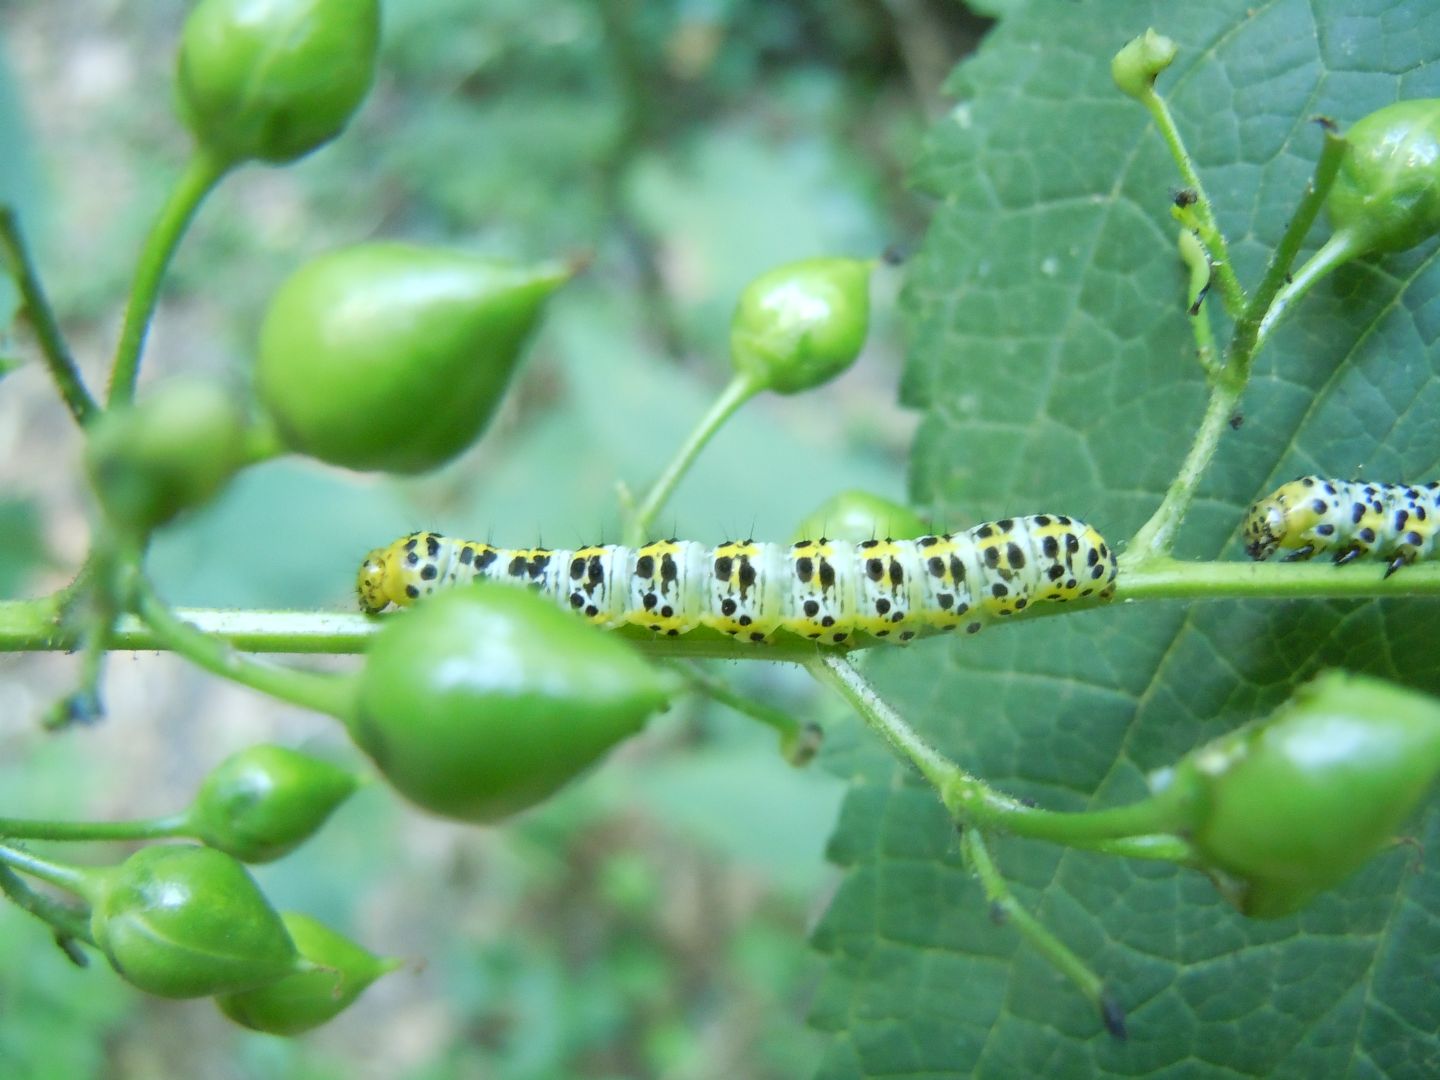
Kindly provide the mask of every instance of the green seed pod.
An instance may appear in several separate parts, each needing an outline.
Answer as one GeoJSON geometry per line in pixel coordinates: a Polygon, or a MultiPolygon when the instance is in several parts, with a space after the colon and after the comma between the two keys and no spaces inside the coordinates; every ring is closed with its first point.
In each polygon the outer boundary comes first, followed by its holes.
{"type": "Polygon", "coordinates": [[[1129,41],[1112,59],[1112,77],[1117,87],[1128,96],[1140,100],[1152,94],[1155,80],[1173,61],[1178,52],[1178,47],[1174,41],[1158,33],[1151,27],[1143,34],[1129,41]]]}
{"type": "Polygon", "coordinates": [[[255,987],[278,979],[296,970],[298,954],[280,918],[243,866],[228,855],[196,844],[142,848],[108,874],[92,909],[91,929],[97,943],[119,975],[140,989],[165,998],[190,998],[255,987]]]}
{"type": "Polygon", "coordinates": [[[762,388],[788,395],[818,386],[844,372],[860,354],[868,332],[869,308],[869,280],[874,261],[839,258],[818,258],[783,265],[756,278],[742,293],[731,323],[731,354],[733,368],[762,388]]]}
{"type": "Polygon", "coordinates": [[[398,243],[374,243],[348,248],[315,259],[286,280],[272,300],[263,324],[256,375],[257,390],[284,443],[292,450],[350,469],[418,472],[433,468],[461,452],[480,435],[503,394],[547,298],[571,273],[559,266],[519,267],[467,254],[398,243]]]}
{"type": "Polygon", "coordinates": [[[619,637],[603,633],[527,590],[486,582],[438,593],[403,613],[390,617],[371,645],[359,677],[355,710],[348,723],[351,734],[393,786],[421,807],[447,817],[484,823],[498,820],[541,801],[642,726],[647,717],[665,704],[670,683],[619,637]]]}
{"type": "Polygon", "coordinates": [[[1372,252],[1391,252],[1410,248],[1440,231],[1440,99],[1416,99],[1385,106],[1359,121],[1345,135],[1347,146],[1325,206],[1338,235],[1347,234],[1351,256],[1372,252]]]}
{"type": "Polygon", "coordinates": [[[796,528],[793,539],[800,540],[824,537],[852,542],[861,542],[872,539],[911,539],[927,535],[932,531],[909,507],[858,489],[850,489],[838,493],[814,509],[796,528]]]}
{"type": "Polygon", "coordinates": [[[87,430],[86,461],[95,491],[113,522],[143,534],[168,521],[182,511],[205,503],[215,496],[245,463],[247,422],[234,394],[214,383],[181,378],[160,385],[137,404],[106,411],[87,430]]]}
{"type": "Polygon", "coordinates": [[[275,860],[300,845],[317,831],[335,808],[355,790],[357,780],[354,774],[329,763],[279,746],[258,744],[229,757],[204,778],[188,814],[191,831],[206,844],[251,864],[275,860]]]}
{"type": "Polygon", "coordinates": [[[306,914],[287,912],[281,917],[303,961],[314,966],[310,970],[298,971],[255,989],[217,996],[216,1002],[221,1011],[234,1022],[257,1031],[284,1036],[296,1035],[324,1024],[350,1006],[366,988],[383,975],[401,966],[402,961],[380,958],[306,914]]]}
{"type": "Polygon", "coordinates": [[[308,153],[339,135],[367,94],[374,77],[380,17],[378,0],[201,0],[186,19],[178,58],[177,93],[180,114],[198,141],[222,161],[233,163],[255,159],[282,164],[308,153]]]}
{"type": "Polygon", "coordinates": [[[1277,917],[1299,909],[1320,892],[1335,885],[1395,839],[1395,832],[1420,801],[1440,772],[1440,701],[1370,678],[1332,671],[1301,688],[1290,701],[1271,715],[1191,752],[1166,778],[1162,797],[1178,798],[1194,844],[1226,897],[1248,916],[1277,917]]]}

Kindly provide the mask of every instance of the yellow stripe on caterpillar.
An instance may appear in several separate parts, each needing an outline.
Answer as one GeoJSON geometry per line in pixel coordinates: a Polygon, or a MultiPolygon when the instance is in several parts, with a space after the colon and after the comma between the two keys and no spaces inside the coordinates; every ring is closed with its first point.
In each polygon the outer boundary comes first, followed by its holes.
{"type": "Polygon", "coordinates": [[[743,641],[763,642],[782,632],[829,645],[841,645],[859,635],[900,642],[943,631],[978,632],[985,624],[1018,613],[1035,603],[1111,597],[1117,572],[1114,552],[1092,527],[1063,515],[1038,515],[993,521],[960,533],[855,543],[821,538],[787,545],[750,541],[710,545],[671,538],[634,549],[613,545],[564,549],[507,549],[420,531],[370,553],[361,566],[357,583],[361,610],[375,614],[392,605],[402,607],[437,589],[482,578],[531,586],[602,626],[636,625],[673,637],[704,625],[743,641]]]}

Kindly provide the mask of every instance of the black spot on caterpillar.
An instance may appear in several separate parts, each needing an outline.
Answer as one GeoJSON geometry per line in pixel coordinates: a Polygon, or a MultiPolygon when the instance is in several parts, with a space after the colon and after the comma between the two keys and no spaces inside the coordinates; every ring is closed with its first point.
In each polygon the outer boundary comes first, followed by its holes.
{"type": "Polygon", "coordinates": [[[1242,529],[1247,553],[1255,560],[1263,560],[1280,551],[1285,561],[1305,560],[1329,551],[1337,565],[1361,558],[1377,558],[1388,563],[1386,576],[1411,563],[1434,556],[1436,521],[1440,505],[1440,482],[1418,485],[1345,481],[1308,476],[1287,483],[1250,507],[1242,529]]]}
{"type": "Polygon", "coordinates": [[[437,589],[482,578],[529,585],[602,626],[634,624],[671,637],[704,625],[742,640],[762,642],[781,631],[824,644],[842,644],[856,634],[902,642],[924,635],[961,629],[971,633],[1034,604],[1113,596],[1117,570],[1114,552],[1094,528],[1061,515],[1037,515],[987,523],[957,534],[860,543],[823,539],[787,545],[749,541],[710,546],[697,542],[667,539],[636,549],[607,545],[568,550],[494,548],[486,544],[417,533],[369,553],[357,580],[360,606],[367,614],[406,604],[437,589]]]}

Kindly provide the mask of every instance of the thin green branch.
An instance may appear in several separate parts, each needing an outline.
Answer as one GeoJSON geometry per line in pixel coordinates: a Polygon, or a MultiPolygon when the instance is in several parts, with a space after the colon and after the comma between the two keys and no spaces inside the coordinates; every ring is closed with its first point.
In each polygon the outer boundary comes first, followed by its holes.
{"type": "MultiPolygon", "coordinates": [[[[1440,598],[1440,562],[1426,562],[1405,568],[1387,578],[1382,563],[1355,563],[1339,568],[1327,562],[1306,563],[1219,561],[1181,561],[1166,557],[1132,557],[1128,552],[1122,559],[1115,600],[1213,599],[1298,600],[1373,599],[1428,596],[1440,598]]],[[[362,653],[387,618],[332,611],[234,610],[179,607],[172,615],[199,634],[218,639],[232,648],[254,653],[329,655],[362,653]]],[[[669,659],[761,660],[807,664],[824,659],[841,660],[851,651],[817,647],[813,642],[790,638],[763,645],[738,642],[725,635],[698,629],[677,638],[658,636],[637,626],[614,630],[650,656],[669,659]]],[[[55,597],[0,602],[0,652],[72,651],[79,645],[80,634],[61,620],[55,597]]],[[[154,651],[171,649],[170,642],[136,617],[120,617],[110,644],[114,650],[154,651]]],[[[1013,622],[1079,612],[1085,608],[1074,602],[1065,605],[1035,604],[1013,622]]],[[[857,638],[857,648],[877,643],[857,638]]],[[[911,648],[931,648],[923,639],[911,648]]]]}
{"type": "MultiPolygon", "coordinates": [[[[61,940],[62,949],[66,939],[77,939],[94,945],[94,941],[89,928],[89,918],[85,910],[67,905],[34,891],[8,866],[0,865],[0,892],[18,907],[51,926],[61,940]]],[[[75,954],[66,949],[73,959],[75,954]]]]}
{"type": "Polygon", "coordinates": [[[1107,1029],[1117,1040],[1126,1038],[1123,1010],[1098,975],[1016,899],[991,858],[979,829],[966,829],[962,834],[962,852],[979,880],[991,907],[1055,968],[1071,980],[1094,1005],[1107,1029]]]}
{"type": "Polygon", "coordinates": [[[352,713],[353,681],[350,677],[302,671],[245,657],[224,640],[204,633],[167,608],[144,582],[138,584],[138,614],[160,640],[204,670],[298,706],[343,719],[352,713]]]}
{"type": "Polygon", "coordinates": [[[747,377],[737,374],[715,400],[629,518],[624,531],[624,544],[636,546],[648,540],[655,519],[701,450],[736,410],[758,391],[759,387],[747,377]]]}
{"type": "Polygon", "coordinates": [[[1182,809],[1176,803],[1179,794],[1163,794],[1127,805],[1097,811],[1061,812],[1038,809],[997,791],[941,754],[881,697],[847,658],[825,655],[806,666],[815,678],[841,695],[872,729],[882,736],[901,757],[911,762],[937,791],[951,816],[961,825],[1002,828],[1016,834],[1076,846],[1101,846],[1094,842],[1172,833],[1182,809]]]}
{"type": "Polygon", "coordinates": [[[1333,265],[1338,253],[1330,244],[1321,248],[1319,265],[1302,269],[1300,292],[1295,292],[1291,272],[1296,257],[1332,187],[1348,145],[1346,140],[1327,130],[1323,147],[1313,175],[1244,313],[1235,326],[1229,360],[1233,377],[1242,382],[1248,379],[1250,365],[1271,328],[1290,306],[1333,265]],[[1277,305],[1283,292],[1286,298],[1277,311],[1277,305]]]}
{"type": "Polygon", "coordinates": [[[679,669],[691,688],[776,731],[780,738],[781,752],[790,764],[800,766],[812,760],[820,745],[822,737],[821,729],[814,723],[802,723],[791,714],[740,694],[727,684],[690,665],[679,669]]]}
{"type": "Polygon", "coordinates": [[[1235,318],[1246,309],[1246,294],[1235,273],[1224,237],[1215,220],[1212,203],[1206,192],[1166,102],[1151,86],[1138,98],[1149,113],[1166,144],[1187,188],[1195,193],[1197,199],[1191,208],[1200,240],[1208,252],[1214,269],[1214,277],[1226,309],[1235,318]]]}
{"type": "Polygon", "coordinates": [[[1169,555],[1184,518],[1193,500],[1201,479],[1240,400],[1243,385],[1222,377],[1213,383],[1207,407],[1187,455],[1160,505],[1151,517],[1130,540],[1126,547],[1126,557],[1137,559],[1169,555]]]}
{"type": "Polygon", "coordinates": [[[0,844],[0,863],[9,867],[76,894],[88,900],[92,900],[98,884],[98,872],[42,858],[20,848],[0,844]]]}
{"type": "Polygon", "coordinates": [[[122,329],[113,363],[108,398],[110,407],[133,400],[143,346],[158,299],[164,275],[184,233],[203,200],[228,171],[228,164],[197,147],[172,188],[143,245],[133,280],[122,329]]]}
{"type": "Polygon", "coordinates": [[[79,424],[85,424],[98,412],[98,406],[86,387],[73,357],[66,343],[24,240],[16,210],[11,205],[0,205],[0,242],[10,274],[16,285],[49,372],[66,406],[79,424]]]}
{"type": "Polygon", "coordinates": [[[51,841],[124,841],[162,839],[187,835],[190,823],[188,814],[182,813],[163,817],[119,822],[70,821],[32,819],[0,818],[0,838],[51,841]]]}

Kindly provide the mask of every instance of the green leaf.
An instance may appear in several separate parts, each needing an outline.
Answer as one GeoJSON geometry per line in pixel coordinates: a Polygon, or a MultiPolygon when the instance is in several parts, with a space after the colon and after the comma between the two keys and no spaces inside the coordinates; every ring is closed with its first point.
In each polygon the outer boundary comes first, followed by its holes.
{"type": "MultiPolygon", "coordinates": [[[[948,87],[958,103],[934,129],[916,179],[941,201],[923,250],[911,266],[906,301],[913,345],[903,397],[924,413],[912,460],[912,494],[953,529],[1009,514],[1051,511],[1078,515],[1121,543],[1157,506],[1199,420],[1205,393],[1184,313],[1184,281],[1168,210],[1177,175],[1144,112],[1110,85],[1110,56],[1149,25],[1181,44],[1177,63],[1159,79],[1212,198],[1242,281],[1253,286],[1306,181],[1320,146],[1317,113],[1346,125],[1396,98],[1440,95],[1440,13],[1428,0],[1178,4],[1113,2],[1028,5],[1001,23],[948,87]]],[[[854,781],[830,853],[848,873],[815,938],[830,961],[812,1019],[833,1035],[821,1076],[1207,1075],[1427,1075],[1440,1057],[1440,998],[1432,972],[1440,931],[1440,867],[1399,846],[1306,910],[1275,922],[1247,921],[1223,904],[1200,874],[1001,837],[994,847],[1020,898],[1105,978],[1128,1012],[1129,1042],[1110,1039],[1091,1005],[1006,927],[992,925],[936,799],[870,739],[830,763],[854,781]]],[[[1132,605],[988,631],[975,640],[928,644],[875,657],[869,669],[886,696],[947,754],[1012,793],[1060,810],[1119,804],[1143,793],[1145,773],[1276,705],[1317,668],[1341,666],[1440,693],[1439,611],[1427,603],[1233,603],[1132,605]]],[[[1234,538],[1245,505],[1278,482],[1308,471],[1414,481],[1437,474],[1440,269],[1434,244],[1344,269],[1310,295],[1259,358],[1239,430],[1227,431],[1178,546],[1181,558],[1242,557],[1234,538]]],[[[1432,851],[1440,830],[1434,808],[1411,834],[1432,851]]]]}

